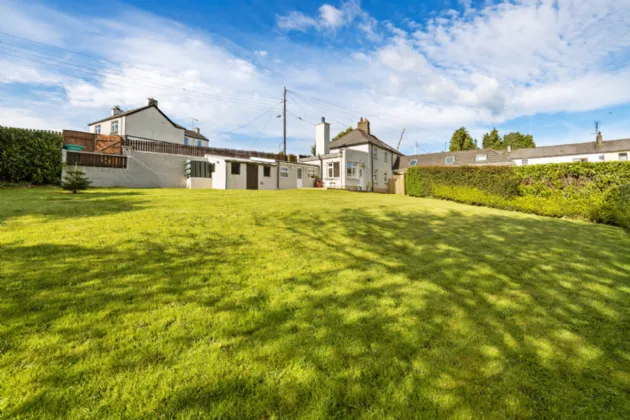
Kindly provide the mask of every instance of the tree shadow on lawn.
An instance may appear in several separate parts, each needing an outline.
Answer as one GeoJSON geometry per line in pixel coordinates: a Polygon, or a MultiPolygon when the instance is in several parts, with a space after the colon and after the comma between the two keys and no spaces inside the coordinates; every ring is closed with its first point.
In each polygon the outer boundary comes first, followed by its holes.
{"type": "Polygon", "coordinates": [[[155,242],[124,257],[110,250],[48,245],[34,247],[8,246],[2,256],[18,271],[41,266],[41,272],[4,280],[2,318],[7,326],[0,336],[5,348],[0,353],[25,352],[25,346],[36,346],[23,362],[54,365],[35,381],[44,390],[6,410],[6,415],[23,415],[53,408],[56,415],[69,415],[96,398],[101,405],[87,405],[101,415],[130,411],[134,415],[248,417],[288,416],[337,417],[505,417],[624,418],[630,414],[630,316],[627,302],[630,297],[630,238],[624,230],[604,226],[519,215],[443,213],[347,209],[332,215],[292,214],[279,221],[261,220],[258,229],[283,230],[281,241],[291,239],[292,253],[283,258],[297,260],[295,272],[272,273],[266,286],[252,282],[269,274],[263,257],[243,263],[243,250],[262,245],[252,243],[248,235],[238,238],[218,237],[200,253],[198,246],[167,249],[155,242]],[[79,388],[84,377],[100,378],[104,388],[79,388]],[[59,385],[78,390],[75,398],[50,391],[59,385]],[[111,387],[129,390],[126,403],[117,399],[111,387]],[[173,373],[144,382],[140,381],[161,368],[173,373]],[[51,255],[73,255],[71,260],[47,262],[51,255]],[[146,394],[159,383],[167,390],[161,395],[146,394]],[[52,331],[61,338],[55,341],[36,340],[52,331]],[[26,279],[38,280],[38,285],[25,284],[26,279]],[[98,367],[80,361],[97,360],[98,367]],[[53,350],[61,342],[65,351],[53,350]]]}
{"type": "Polygon", "coordinates": [[[42,217],[49,220],[70,219],[77,219],[85,217],[90,217],[129,212],[142,208],[145,202],[136,198],[144,194],[140,192],[119,191],[91,191],[74,194],[58,189],[42,189],[38,188],[32,190],[20,190],[0,192],[0,198],[4,201],[0,205],[0,224],[15,218],[26,217],[42,217]]]}

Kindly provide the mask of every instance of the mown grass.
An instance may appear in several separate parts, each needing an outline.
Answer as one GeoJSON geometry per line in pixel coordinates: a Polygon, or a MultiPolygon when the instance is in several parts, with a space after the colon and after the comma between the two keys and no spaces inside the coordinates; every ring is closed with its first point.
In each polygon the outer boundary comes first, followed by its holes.
{"type": "Polygon", "coordinates": [[[620,228],[520,214],[429,199],[326,191],[276,191],[96,190],[75,196],[54,189],[0,190],[0,418],[342,418],[630,418],[630,233],[620,228]]]}

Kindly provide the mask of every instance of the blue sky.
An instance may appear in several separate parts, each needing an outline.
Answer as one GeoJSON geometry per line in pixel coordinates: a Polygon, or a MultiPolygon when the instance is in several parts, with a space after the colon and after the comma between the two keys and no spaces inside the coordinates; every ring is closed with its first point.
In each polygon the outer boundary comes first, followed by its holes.
{"type": "Polygon", "coordinates": [[[423,152],[441,151],[455,128],[465,125],[480,142],[483,133],[496,126],[503,133],[516,130],[533,134],[538,145],[593,141],[593,121],[599,121],[605,139],[630,137],[630,0],[605,0],[594,2],[575,0],[494,2],[490,1],[333,1],[325,2],[281,1],[139,1],[113,2],[0,0],[0,121],[1,125],[55,129],[86,129],[87,123],[104,117],[115,104],[127,109],[143,105],[149,95],[158,99],[163,110],[181,124],[191,126],[194,117],[203,133],[217,146],[278,151],[281,139],[280,103],[283,85],[288,88],[288,151],[307,154],[314,139],[314,124],[324,115],[335,133],[367,116],[377,137],[395,146],[403,128],[407,128],[401,151],[412,154],[416,141],[423,152]]]}

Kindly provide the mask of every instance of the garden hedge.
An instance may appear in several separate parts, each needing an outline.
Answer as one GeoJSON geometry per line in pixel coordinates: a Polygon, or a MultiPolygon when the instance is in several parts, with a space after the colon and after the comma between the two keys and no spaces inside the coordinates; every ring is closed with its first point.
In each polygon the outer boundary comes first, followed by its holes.
{"type": "Polygon", "coordinates": [[[481,205],[548,216],[580,218],[625,226],[628,221],[622,218],[628,216],[628,212],[624,213],[623,206],[628,204],[629,187],[623,186],[630,183],[630,162],[604,162],[598,163],[580,162],[573,163],[519,166],[519,167],[500,166],[492,167],[417,167],[409,168],[406,179],[408,195],[414,196],[442,198],[475,205],[481,205]]]}
{"type": "Polygon", "coordinates": [[[33,184],[59,184],[62,170],[62,157],[61,152],[63,141],[61,133],[46,131],[10,128],[0,126],[0,182],[25,182],[33,184]]]}

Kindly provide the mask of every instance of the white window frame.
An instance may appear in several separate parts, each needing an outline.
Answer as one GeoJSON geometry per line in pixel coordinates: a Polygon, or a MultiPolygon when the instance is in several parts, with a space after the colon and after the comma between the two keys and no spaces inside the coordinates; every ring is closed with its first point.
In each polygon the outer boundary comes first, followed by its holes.
{"type": "Polygon", "coordinates": [[[101,134],[101,125],[99,124],[100,125],[96,125],[95,128],[95,134],[101,134]]]}
{"type": "Polygon", "coordinates": [[[346,176],[349,178],[358,178],[357,171],[357,163],[355,162],[347,162],[346,165],[346,176]]]}
{"type": "Polygon", "coordinates": [[[418,161],[417,159],[412,159],[411,161],[410,159],[409,166],[412,167],[413,167],[417,165],[418,161]]]}
{"type": "Polygon", "coordinates": [[[477,154],[475,158],[475,161],[478,162],[483,162],[487,161],[487,154],[477,154]]]}
{"type": "Polygon", "coordinates": [[[444,164],[454,164],[456,162],[456,158],[453,156],[446,156],[444,160],[444,164]]]}
{"type": "Polygon", "coordinates": [[[628,153],[626,152],[624,153],[619,153],[618,157],[619,161],[628,161],[628,153]]]}
{"type": "Polygon", "coordinates": [[[289,176],[289,168],[284,166],[281,166],[280,169],[280,177],[284,178],[288,178],[289,176]]]}
{"type": "Polygon", "coordinates": [[[377,148],[373,146],[372,151],[373,149],[373,159],[376,160],[378,159],[378,148],[377,148]]]}
{"type": "Polygon", "coordinates": [[[384,183],[387,184],[388,182],[388,175],[387,171],[384,171],[384,183]]]}
{"type": "Polygon", "coordinates": [[[373,180],[373,181],[375,185],[378,184],[378,169],[374,169],[373,180]]]}
{"type": "Polygon", "coordinates": [[[119,120],[115,120],[111,122],[111,129],[110,134],[118,134],[119,130],[119,120]],[[115,126],[115,130],[114,128],[115,126]]]}
{"type": "Polygon", "coordinates": [[[334,172],[334,167],[333,162],[328,162],[327,167],[327,178],[333,178],[334,172]]]}
{"type": "Polygon", "coordinates": [[[314,179],[316,177],[315,173],[315,169],[310,169],[310,167],[307,171],[307,175],[309,179],[314,179]]]}
{"type": "Polygon", "coordinates": [[[387,164],[388,160],[388,152],[386,151],[383,152],[384,156],[384,162],[386,162],[387,164]]]}

